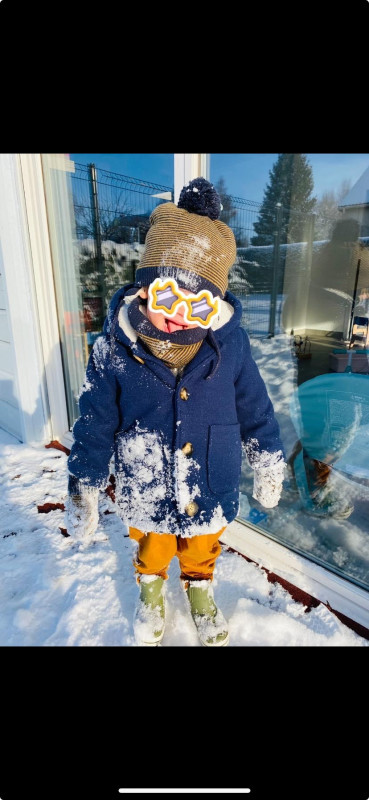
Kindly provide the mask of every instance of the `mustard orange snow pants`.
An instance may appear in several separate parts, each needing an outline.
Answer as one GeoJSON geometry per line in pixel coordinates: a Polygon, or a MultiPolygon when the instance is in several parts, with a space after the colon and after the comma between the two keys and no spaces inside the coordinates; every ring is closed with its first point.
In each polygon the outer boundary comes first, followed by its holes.
{"type": "Polygon", "coordinates": [[[139,574],[155,574],[167,579],[168,575],[167,571],[170,562],[174,556],[178,557],[181,570],[181,579],[212,579],[216,560],[221,551],[221,547],[218,540],[225,529],[225,526],[216,534],[201,535],[188,538],[170,534],[150,532],[146,534],[136,528],[129,527],[129,537],[139,543],[134,564],[139,580],[139,574]]]}

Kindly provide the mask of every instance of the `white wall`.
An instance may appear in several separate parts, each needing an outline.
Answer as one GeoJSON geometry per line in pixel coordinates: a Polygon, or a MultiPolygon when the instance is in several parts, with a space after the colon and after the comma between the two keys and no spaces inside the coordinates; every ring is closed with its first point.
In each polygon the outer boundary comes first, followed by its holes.
{"type": "Polygon", "coordinates": [[[2,254],[1,239],[0,242],[0,427],[13,434],[17,439],[22,440],[22,432],[18,397],[17,380],[14,350],[8,308],[8,300],[5,279],[5,271],[2,254]]]}
{"type": "Polygon", "coordinates": [[[50,431],[44,360],[41,345],[37,305],[35,297],[33,270],[28,231],[28,224],[19,155],[15,154],[0,154],[0,270],[1,274],[0,347],[0,426],[20,440],[31,444],[50,441],[50,431]]]}

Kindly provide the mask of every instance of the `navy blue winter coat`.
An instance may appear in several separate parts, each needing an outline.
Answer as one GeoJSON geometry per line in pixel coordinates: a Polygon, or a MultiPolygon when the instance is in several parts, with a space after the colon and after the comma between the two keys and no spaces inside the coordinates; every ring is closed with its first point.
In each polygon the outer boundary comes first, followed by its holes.
{"type": "Polygon", "coordinates": [[[79,402],[81,415],[73,427],[74,441],[68,461],[70,494],[76,494],[88,487],[106,488],[111,470],[110,461],[114,454],[115,466],[117,511],[127,524],[145,531],[167,532],[183,536],[215,533],[234,519],[239,510],[239,486],[243,444],[250,464],[258,463],[258,457],[273,454],[276,459],[284,457],[278,424],[264,383],[252,357],[247,333],[240,326],[242,307],[240,301],[229,292],[224,296],[234,313],[224,325],[205,338],[197,354],[185,367],[180,377],[123,330],[117,317],[130,284],[116,292],[111,302],[103,333],[96,341],[90,356],[79,402]]]}

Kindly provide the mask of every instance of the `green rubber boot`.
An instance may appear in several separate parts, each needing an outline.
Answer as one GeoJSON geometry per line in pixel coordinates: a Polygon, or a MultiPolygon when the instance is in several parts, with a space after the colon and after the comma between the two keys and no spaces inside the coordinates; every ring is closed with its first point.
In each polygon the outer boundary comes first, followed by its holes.
{"type": "Polygon", "coordinates": [[[229,634],[226,621],[222,613],[217,607],[214,601],[212,582],[209,580],[184,581],[184,587],[190,606],[191,615],[195,624],[200,641],[205,646],[226,646],[229,642],[229,634]]]}
{"type": "Polygon", "coordinates": [[[155,575],[141,575],[139,584],[140,588],[140,596],[136,608],[134,618],[134,635],[138,646],[157,646],[163,637],[165,626],[165,583],[162,577],[155,575]]]}

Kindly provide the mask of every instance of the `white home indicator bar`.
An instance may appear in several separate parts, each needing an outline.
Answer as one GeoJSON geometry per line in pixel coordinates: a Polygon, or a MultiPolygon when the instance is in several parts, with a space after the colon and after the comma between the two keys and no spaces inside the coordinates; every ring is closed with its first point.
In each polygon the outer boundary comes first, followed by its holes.
{"type": "Polygon", "coordinates": [[[206,789],[197,788],[199,789],[193,789],[175,788],[171,789],[167,788],[163,789],[158,788],[144,789],[132,789],[120,788],[119,791],[121,793],[184,793],[188,794],[193,793],[249,793],[251,792],[250,788],[237,789],[233,788],[223,789],[218,788],[214,789],[210,788],[206,789]]]}

